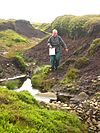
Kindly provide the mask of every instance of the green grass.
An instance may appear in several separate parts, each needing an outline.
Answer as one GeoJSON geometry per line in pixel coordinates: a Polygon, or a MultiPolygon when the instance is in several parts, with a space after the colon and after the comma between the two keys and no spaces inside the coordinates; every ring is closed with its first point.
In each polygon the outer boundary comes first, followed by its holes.
{"type": "Polygon", "coordinates": [[[74,68],[75,67],[70,67],[66,73],[64,77],[60,82],[60,83],[64,85],[70,84],[74,83],[72,82],[75,81],[76,77],[77,79],[78,73],[78,69],[74,68]]]}
{"type": "Polygon", "coordinates": [[[92,15],[76,16],[69,15],[65,15],[63,16],[59,16],[53,21],[51,25],[52,25],[52,29],[56,28],[57,29],[59,34],[62,35],[66,35],[72,38],[77,38],[87,36],[87,34],[91,34],[93,32],[92,28],[93,29],[96,27],[94,26],[100,24],[100,15],[92,15]]]}
{"type": "Polygon", "coordinates": [[[24,72],[25,71],[27,66],[25,62],[23,57],[19,55],[16,55],[15,58],[15,63],[20,69],[21,70],[24,72]]]}
{"type": "Polygon", "coordinates": [[[81,57],[80,57],[76,60],[75,65],[75,67],[79,69],[79,68],[83,68],[83,67],[87,66],[88,62],[89,62],[89,58],[85,57],[87,56],[83,56],[81,57]]]}
{"type": "Polygon", "coordinates": [[[51,67],[47,65],[45,66],[41,66],[38,71],[34,74],[33,73],[31,80],[32,78],[32,83],[33,87],[37,87],[35,88],[39,87],[43,87],[43,82],[44,84],[45,78],[46,78],[50,68],[51,67]]]}
{"type": "Polygon", "coordinates": [[[11,80],[3,82],[2,85],[7,87],[9,89],[13,90],[19,88],[21,85],[21,81],[17,79],[18,80],[11,80]]]}
{"type": "Polygon", "coordinates": [[[92,55],[97,51],[100,46],[100,38],[97,38],[94,40],[93,41],[89,48],[88,49],[88,55],[92,55]]]}
{"type": "Polygon", "coordinates": [[[13,46],[12,45],[24,43],[28,43],[29,40],[27,38],[23,37],[15,32],[16,31],[10,30],[6,30],[4,31],[0,31],[0,44],[2,44],[2,43],[9,47],[13,46]]]}
{"type": "Polygon", "coordinates": [[[4,56],[8,58],[14,57],[20,53],[21,55],[23,52],[24,51],[31,48],[32,47],[34,47],[39,41],[40,43],[40,39],[37,38],[29,39],[23,36],[22,36],[14,31],[12,30],[7,30],[3,31],[0,31],[0,50],[8,51],[7,52],[4,56]]]}
{"type": "Polygon", "coordinates": [[[98,91],[95,95],[95,97],[99,97],[98,98],[100,97],[100,93],[98,91]]]}
{"type": "Polygon", "coordinates": [[[44,31],[50,27],[52,25],[49,23],[33,23],[32,26],[42,31],[44,31]]]}
{"type": "Polygon", "coordinates": [[[85,125],[81,123],[79,119],[76,116],[76,115],[68,113],[69,112],[58,111],[49,109],[49,110],[43,107],[27,92],[26,91],[22,92],[17,92],[9,90],[6,88],[0,87],[0,132],[3,133],[44,133],[87,133],[85,125]]]}

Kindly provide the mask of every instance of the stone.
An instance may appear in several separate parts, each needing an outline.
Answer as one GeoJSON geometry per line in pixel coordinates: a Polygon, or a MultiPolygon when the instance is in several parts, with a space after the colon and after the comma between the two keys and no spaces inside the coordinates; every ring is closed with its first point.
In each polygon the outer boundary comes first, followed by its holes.
{"type": "Polygon", "coordinates": [[[63,104],[65,103],[61,102],[61,106],[65,105],[63,104]]]}
{"type": "Polygon", "coordinates": [[[78,110],[76,111],[80,114],[83,114],[83,111],[82,110],[78,110]]]}
{"type": "Polygon", "coordinates": [[[100,124],[97,125],[97,126],[100,131],[100,124]]]}
{"type": "Polygon", "coordinates": [[[66,107],[67,110],[71,110],[71,107],[66,107]]]}
{"type": "Polygon", "coordinates": [[[100,82],[100,76],[99,76],[97,78],[100,82]]]}
{"type": "Polygon", "coordinates": [[[51,102],[56,103],[57,100],[55,98],[51,98],[50,101],[50,103],[53,103],[51,102]]]}
{"type": "Polygon", "coordinates": [[[80,105],[78,106],[82,108],[83,107],[82,104],[78,104],[80,105]]]}
{"type": "Polygon", "coordinates": [[[70,100],[70,98],[74,97],[72,96],[74,95],[70,95],[69,93],[58,93],[57,96],[57,101],[66,102],[70,100]]]}
{"type": "Polygon", "coordinates": [[[95,119],[92,119],[92,122],[95,126],[97,123],[95,119]]]}
{"type": "Polygon", "coordinates": [[[75,97],[70,99],[71,103],[79,103],[87,99],[88,99],[89,96],[84,92],[79,93],[81,94],[75,96],[75,97]]]}
{"type": "Polygon", "coordinates": [[[61,104],[61,101],[56,102],[59,104],[61,104]]]}
{"type": "Polygon", "coordinates": [[[89,116],[90,112],[88,111],[87,110],[86,115],[89,116]]]}
{"type": "Polygon", "coordinates": [[[61,107],[62,110],[71,110],[71,108],[69,107],[61,107]]]}
{"type": "Polygon", "coordinates": [[[63,107],[67,107],[69,105],[65,104],[64,103],[63,107]]]}

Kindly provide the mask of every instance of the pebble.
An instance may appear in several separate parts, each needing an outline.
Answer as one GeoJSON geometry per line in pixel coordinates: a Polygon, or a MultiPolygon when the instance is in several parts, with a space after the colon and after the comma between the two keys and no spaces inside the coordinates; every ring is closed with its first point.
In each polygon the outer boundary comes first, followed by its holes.
{"type": "Polygon", "coordinates": [[[97,125],[97,126],[100,131],[100,124],[97,125]]]}
{"type": "Polygon", "coordinates": [[[67,107],[69,105],[65,104],[64,103],[63,107],[67,107]]]}

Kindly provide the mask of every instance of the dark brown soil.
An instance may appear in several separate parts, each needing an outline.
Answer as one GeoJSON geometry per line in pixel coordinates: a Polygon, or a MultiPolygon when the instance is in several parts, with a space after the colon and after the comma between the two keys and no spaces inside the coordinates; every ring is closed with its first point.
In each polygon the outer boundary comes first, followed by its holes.
{"type": "Polygon", "coordinates": [[[15,59],[14,58],[10,58],[10,59],[0,56],[0,79],[7,78],[9,78],[17,76],[22,74],[22,71],[17,67],[15,63],[15,59]]]}
{"type": "MultiPolygon", "coordinates": [[[[49,64],[49,59],[48,48],[47,44],[48,36],[47,38],[40,42],[39,44],[32,48],[26,51],[25,52],[24,57],[28,60],[30,60],[31,57],[31,60],[34,60],[32,61],[36,60],[41,63],[45,64],[49,64]]],[[[79,46],[84,45],[89,43],[90,45],[91,41],[92,43],[93,37],[81,38],[77,40],[70,39],[65,37],[63,37],[63,39],[66,43],[69,49],[69,52],[68,53],[66,52],[65,51],[62,47],[61,50],[61,58],[60,62],[62,63],[68,59],[69,57],[73,56],[76,50],[79,46]]]]}
{"type": "Polygon", "coordinates": [[[30,38],[34,37],[41,38],[45,37],[46,33],[43,32],[37,29],[33,28],[29,21],[23,20],[17,20],[15,23],[14,27],[16,32],[20,34],[30,38]]]}

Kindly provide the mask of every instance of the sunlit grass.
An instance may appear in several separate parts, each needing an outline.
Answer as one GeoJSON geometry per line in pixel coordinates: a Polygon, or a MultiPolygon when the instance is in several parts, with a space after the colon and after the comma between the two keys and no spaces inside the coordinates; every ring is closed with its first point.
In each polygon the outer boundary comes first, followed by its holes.
{"type": "Polygon", "coordinates": [[[39,43],[41,39],[37,38],[35,38],[29,39],[25,37],[20,35],[14,31],[12,30],[7,30],[3,31],[0,31],[0,50],[3,50],[7,52],[5,55],[7,57],[13,57],[17,54],[16,53],[20,52],[20,53],[27,49],[28,49],[34,46],[39,43]]]}

